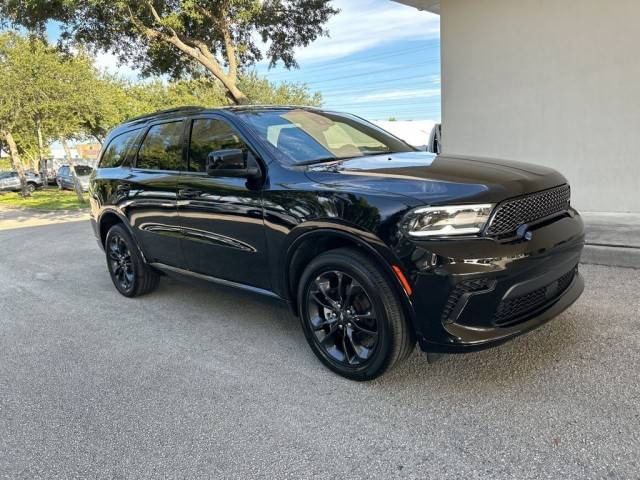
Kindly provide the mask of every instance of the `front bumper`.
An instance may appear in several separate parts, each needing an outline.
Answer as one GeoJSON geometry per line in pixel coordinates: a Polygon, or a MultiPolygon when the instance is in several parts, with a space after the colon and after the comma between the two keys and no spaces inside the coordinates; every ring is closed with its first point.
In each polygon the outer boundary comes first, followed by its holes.
{"type": "Polygon", "coordinates": [[[411,273],[414,293],[411,298],[414,324],[419,344],[425,352],[455,353],[478,350],[497,345],[546,323],[566,309],[580,296],[584,288],[584,281],[577,268],[584,243],[584,225],[578,213],[572,210],[571,214],[530,230],[532,237],[529,241],[523,239],[500,241],[488,238],[456,239],[411,242],[412,247],[404,246],[410,258],[404,257],[404,264],[411,273]]]}

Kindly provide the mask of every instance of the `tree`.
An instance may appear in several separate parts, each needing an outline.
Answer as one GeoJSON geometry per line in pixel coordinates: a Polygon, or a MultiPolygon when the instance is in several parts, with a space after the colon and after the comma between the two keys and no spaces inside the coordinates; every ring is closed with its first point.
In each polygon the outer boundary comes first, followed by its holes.
{"type": "MultiPolygon", "coordinates": [[[[14,33],[9,32],[0,35],[0,77],[3,87],[0,91],[0,124],[2,128],[2,135],[9,147],[14,166],[20,175],[24,195],[28,195],[18,141],[22,144],[22,152],[33,152],[34,138],[38,161],[42,171],[42,177],[47,178],[42,156],[47,144],[59,138],[64,144],[66,140],[77,137],[82,131],[83,123],[91,112],[92,102],[90,93],[95,82],[97,72],[88,56],[81,51],[74,54],[65,54],[36,37],[23,37],[14,33]]],[[[74,160],[68,155],[68,160],[75,178],[74,160]]],[[[81,190],[76,180],[79,201],[84,201],[81,190]]]]}
{"type": "Polygon", "coordinates": [[[256,34],[268,45],[266,56],[272,66],[281,60],[287,69],[297,66],[294,53],[295,47],[308,45],[319,37],[327,34],[323,24],[339,11],[332,6],[329,0],[54,0],[4,0],[0,5],[0,15],[13,23],[34,30],[43,28],[48,19],[62,22],[62,42],[72,40],[116,53],[121,61],[136,64],[147,75],[167,74],[175,79],[199,75],[206,71],[224,85],[226,95],[236,104],[247,103],[247,94],[240,89],[239,77],[243,69],[264,58],[255,41],[256,34]]]}
{"type": "Polygon", "coordinates": [[[27,189],[27,181],[14,134],[21,120],[30,113],[31,92],[24,91],[21,87],[21,79],[18,73],[13,56],[14,50],[19,43],[19,37],[11,34],[2,34],[0,38],[0,83],[2,87],[0,91],[0,139],[7,145],[13,168],[18,172],[20,180],[22,197],[26,197],[30,195],[27,189]]]}

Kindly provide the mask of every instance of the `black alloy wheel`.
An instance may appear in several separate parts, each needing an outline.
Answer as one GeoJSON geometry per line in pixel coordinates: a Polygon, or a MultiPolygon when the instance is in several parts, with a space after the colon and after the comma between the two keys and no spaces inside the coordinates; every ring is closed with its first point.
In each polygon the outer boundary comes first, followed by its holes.
{"type": "Polygon", "coordinates": [[[355,380],[370,380],[384,373],[403,360],[412,352],[415,342],[413,333],[405,318],[397,290],[391,282],[389,277],[371,257],[354,248],[341,248],[323,253],[311,261],[301,276],[298,294],[298,302],[300,317],[305,336],[313,352],[328,368],[347,378],[355,380]]]}
{"type": "Polygon", "coordinates": [[[370,359],[378,344],[378,322],[374,307],[368,294],[359,282],[345,272],[331,270],[319,274],[314,280],[312,287],[309,289],[307,302],[308,314],[316,340],[326,353],[337,362],[346,366],[361,365],[370,359]]]}
{"type": "Polygon", "coordinates": [[[116,224],[108,231],[105,241],[105,249],[108,269],[113,283],[117,290],[123,295],[129,297],[134,297],[148,293],[156,289],[159,283],[159,274],[146,264],[133,238],[122,224],[116,224]]]}
{"type": "Polygon", "coordinates": [[[110,267],[114,280],[118,289],[122,291],[129,291],[133,285],[135,278],[135,274],[130,250],[124,238],[120,234],[116,233],[109,238],[107,246],[107,254],[110,267]]]}

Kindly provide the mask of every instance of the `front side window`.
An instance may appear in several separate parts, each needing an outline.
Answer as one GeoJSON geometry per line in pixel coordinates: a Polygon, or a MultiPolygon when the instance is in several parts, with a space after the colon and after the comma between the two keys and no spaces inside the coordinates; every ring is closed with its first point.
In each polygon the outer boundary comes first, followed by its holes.
{"type": "Polygon", "coordinates": [[[126,158],[127,153],[138,135],[141,129],[135,129],[117,136],[112,139],[102,155],[100,162],[100,168],[109,168],[122,166],[126,158]]]}
{"type": "Polygon", "coordinates": [[[381,129],[352,116],[304,109],[279,110],[244,111],[239,114],[271,148],[277,158],[291,164],[302,164],[372,155],[414,151],[415,149],[381,129]]]}
{"type": "Polygon", "coordinates": [[[147,133],[139,150],[137,158],[136,167],[140,169],[161,170],[177,171],[182,169],[182,145],[181,141],[183,126],[183,121],[172,122],[164,123],[152,126],[147,133]]]}
{"type": "Polygon", "coordinates": [[[220,119],[195,119],[192,124],[190,145],[189,148],[189,171],[198,172],[205,172],[207,160],[209,153],[220,150],[229,149],[240,149],[244,151],[248,151],[248,146],[239,135],[238,132],[225,121],[220,119]]]}

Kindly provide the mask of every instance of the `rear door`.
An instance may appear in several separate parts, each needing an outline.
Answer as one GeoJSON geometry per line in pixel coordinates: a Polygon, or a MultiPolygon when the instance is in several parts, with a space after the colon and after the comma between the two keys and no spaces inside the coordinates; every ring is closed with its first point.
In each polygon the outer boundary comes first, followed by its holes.
{"type": "Polygon", "coordinates": [[[180,231],[177,215],[177,189],[180,172],[184,170],[183,138],[184,120],[180,118],[154,123],[148,127],[136,153],[130,175],[120,180],[117,189],[128,198],[123,207],[148,262],[157,262],[182,268],[185,264],[180,245],[180,231]]]}
{"type": "Polygon", "coordinates": [[[256,155],[239,131],[223,117],[211,115],[204,117],[190,119],[187,127],[188,137],[187,159],[188,169],[179,179],[179,200],[178,209],[184,236],[183,247],[189,269],[195,272],[235,282],[266,289],[270,288],[263,215],[261,182],[241,178],[207,176],[206,169],[207,157],[212,152],[228,149],[242,149],[252,162],[256,160],[256,155]]]}

